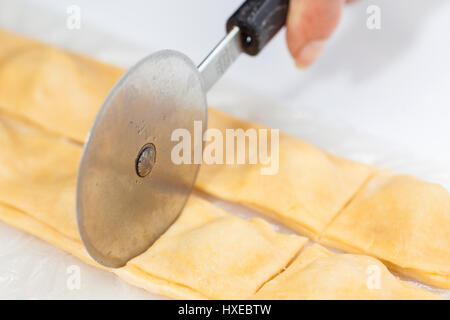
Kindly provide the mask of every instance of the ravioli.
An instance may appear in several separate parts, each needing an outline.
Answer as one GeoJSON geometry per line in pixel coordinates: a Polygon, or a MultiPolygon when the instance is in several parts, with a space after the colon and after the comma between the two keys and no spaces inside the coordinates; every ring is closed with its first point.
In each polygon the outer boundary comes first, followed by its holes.
{"type": "MultiPolygon", "coordinates": [[[[192,195],[181,216],[157,242],[146,252],[128,263],[126,267],[112,271],[122,277],[155,293],[160,293],[177,298],[230,298],[243,299],[251,295],[265,282],[281,271],[298,253],[306,243],[307,239],[299,236],[276,233],[268,223],[258,218],[248,221],[232,216],[216,206],[192,195]]],[[[61,248],[70,252],[87,262],[98,266],[84,251],[78,234],[75,216],[75,190],[77,169],[81,154],[81,147],[66,140],[24,125],[17,121],[0,117],[0,211],[0,219],[46,240],[61,248]]]]}
{"type": "Polygon", "coordinates": [[[373,179],[339,215],[325,231],[321,239],[322,243],[348,251],[364,253],[379,258],[397,271],[429,284],[445,288],[450,288],[450,196],[447,190],[437,184],[427,183],[407,175],[393,175],[388,172],[382,172],[373,179]]]}
{"type": "MultiPolygon", "coordinates": [[[[376,172],[375,168],[334,156],[296,138],[280,133],[279,148],[279,172],[274,175],[261,175],[261,169],[266,165],[249,165],[203,164],[195,188],[218,197],[252,207],[299,232],[312,238],[345,250],[373,255],[397,271],[428,283],[445,287],[449,286],[448,192],[439,186],[427,184],[411,177],[387,179],[396,187],[380,188],[369,197],[368,192],[376,183],[372,183],[355,197],[358,192],[376,172]],[[365,212],[367,208],[377,214],[365,212]]],[[[80,55],[66,52],[38,42],[0,31],[0,110],[7,115],[0,120],[0,139],[3,149],[0,154],[0,216],[3,220],[49,241],[92,263],[81,248],[74,215],[74,196],[76,172],[82,145],[94,118],[108,92],[123,73],[122,69],[106,65],[80,55]],[[22,125],[16,126],[12,118],[22,125]]],[[[152,290],[166,290],[168,281],[150,275],[134,265],[116,271],[129,280],[152,290]]],[[[209,128],[268,129],[263,126],[238,120],[209,107],[209,128]]],[[[218,289],[200,287],[193,286],[167,290],[168,296],[219,297],[218,289]]],[[[232,289],[225,288],[225,296],[232,296],[232,289]]],[[[253,231],[259,222],[252,221],[250,227],[253,231]]],[[[222,284],[217,280],[213,287],[220,288],[222,284]]],[[[252,150],[246,149],[246,158],[252,150]]]]}
{"type": "MultiPolygon", "coordinates": [[[[279,172],[273,175],[262,175],[260,170],[266,166],[262,164],[229,165],[225,164],[203,164],[196,183],[196,187],[208,193],[224,199],[244,204],[253,207],[276,220],[283,222],[288,226],[297,231],[314,239],[320,234],[336,215],[361,187],[374,171],[374,168],[334,156],[323,151],[308,143],[284,134],[280,134],[279,141],[279,172]]],[[[209,127],[218,129],[223,132],[227,129],[259,129],[265,127],[239,120],[211,108],[209,114],[209,127]]]]}
{"type": "Polygon", "coordinates": [[[10,114],[36,123],[43,128],[76,141],[83,143],[97,113],[107,94],[122,74],[124,70],[101,63],[80,55],[62,51],[51,46],[45,45],[0,31],[0,86],[0,108],[10,114]]]}
{"type": "Polygon", "coordinates": [[[246,221],[230,215],[213,205],[203,200],[196,199],[189,202],[182,215],[174,226],[169,229],[147,252],[129,262],[127,267],[132,267],[158,277],[170,280],[171,283],[178,284],[191,288],[210,299],[242,299],[253,295],[261,285],[285,268],[288,263],[294,258],[307,242],[306,238],[293,235],[279,234],[274,231],[269,224],[260,218],[256,218],[246,221]]]}
{"type": "MultiPolygon", "coordinates": [[[[241,165],[203,164],[196,185],[198,189],[227,200],[239,202],[257,209],[309,237],[314,238],[319,234],[369,177],[374,172],[374,168],[331,155],[305,142],[281,133],[279,141],[279,171],[273,175],[260,175],[261,171],[266,165],[262,164],[241,165]]],[[[104,99],[113,85],[119,78],[123,70],[96,62],[83,56],[65,52],[52,47],[36,43],[26,49],[14,52],[11,48],[25,40],[13,40],[18,37],[0,31],[0,37],[9,49],[4,51],[0,68],[0,108],[8,113],[31,121],[50,131],[83,143],[94,118],[104,99]]],[[[208,124],[210,129],[218,129],[223,132],[227,129],[268,129],[259,125],[238,120],[209,107],[208,124]]],[[[246,152],[247,158],[250,152],[247,144],[246,152]]]]}
{"type": "Polygon", "coordinates": [[[344,254],[334,254],[317,244],[306,248],[295,261],[282,273],[267,283],[254,295],[251,299],[281,299],[285,300],[302,299],[336,299],[340,300],[357,299],[371,300],[376,299],[438,299],[439,297],[424,290],[402,281],[393,276],[381,262],[374,258],[362,255],[344,254]]]}
{"type": "Polygon", "coordinates": [[[20,210],[28,213],[38,220],[43,221],[66,236],[75,239],[79,239],[75,216],[75,190],[78,164],[81,157],[81,147],[69,142],[65,138],[52,137],[35,129],[24,126],[18,122],[0,116],[0,201],[20,210]]]}

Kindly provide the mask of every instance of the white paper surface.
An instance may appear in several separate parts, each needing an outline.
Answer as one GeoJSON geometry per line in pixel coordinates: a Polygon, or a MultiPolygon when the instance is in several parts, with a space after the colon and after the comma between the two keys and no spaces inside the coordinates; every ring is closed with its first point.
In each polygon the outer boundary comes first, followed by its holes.
{"type": "MultiPolygon", "coordinates": [[[[257,59],[242,57],[209,94],[209,103],[242,118],[262,123],[289,133],[338,155],[381,167],[390,167],[396,172],[412,174],[428,181],[440,183],[450,190],[450,106],[448,93],[450,89],[450,45],[442,36],[450,26],[450,2],[443,0],[409,0],[383,1],[360,2],[347,9],[342,23],[319,62],[307,71],[296,71],[286,51],[283,36],[278,36],[257,59]],[[377,34],[365,29],[366,7],[372,3],[379,4],[383,13],[382,28],[377,34]]],[[[169,48],[181,50],[199,62],[223,35],[223,25],[226,18],[239,4],[240,0],[220,1],[200,0],[130,1],[0,0],[0,26],[71,50],[81,52],[108,62],[128,67],[153,50],[169,48]],[[82,9],[82,26],[80,30],[68,30],[66,26],[67,6],[76,4],[82,9]]],[[[4,224],[0,224],[0,298],[118,299],[161,298],[128,285],[113,275],[86,265],[70,255],[38,239],[4,224]],[[80,267],[81,285],[80,290],[70,290],[68,283],[70,266],[80,267]]],[[[214,201],[233,213],[246,218],[257,214],[250,210],[221,201],[214,201]]],[[[450,290],[433,290],[450,298],[450,290]]],[[[273,224],[283,232],[291,232],[286,228],[273,224]]]]}

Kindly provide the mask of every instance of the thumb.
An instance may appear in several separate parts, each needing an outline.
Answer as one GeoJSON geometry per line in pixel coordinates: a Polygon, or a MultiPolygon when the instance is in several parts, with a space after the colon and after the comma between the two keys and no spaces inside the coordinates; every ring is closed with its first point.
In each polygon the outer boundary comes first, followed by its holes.
{"type": "Polygon", "coordinates": [[[317,58],[323,49],[325,42],[331,35],[338,24],[340,19],[343,5],[346,0],[290,0],[290,4],[287,22],[287,31],[286,35],[288,48],[298,67],[303,68],[312,64],[317,58]]]}

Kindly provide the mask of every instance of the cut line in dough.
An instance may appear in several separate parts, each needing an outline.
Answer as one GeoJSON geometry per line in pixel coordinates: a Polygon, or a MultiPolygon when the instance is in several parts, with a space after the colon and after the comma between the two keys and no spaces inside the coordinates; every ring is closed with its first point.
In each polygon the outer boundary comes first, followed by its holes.
{"type": "MultiPolygon", "coordinates": [[[[333,156],[307,143],[283,134],[280,138],[280,173],[276,176],[260,176],[258,167],[203,166],[196,187],[215,196],[256,208],[267,215],[316,240],[323,234],[321,241],[348,251],[362,252],[376,256],[398,272],[435,285],[448,287],[448,262],[433,264],[443,256],[448,256],[448,232],[439,238],[442,250],[425,252],[420,244],[402,248],[413,257],[418,251],[431,257],[424,268],[392,257],[392,252],[366,250],[365,240],[358,239],[359,228],[346,229],[347,235],[333,235],[331,231],[342,218],[342,212],[348,212],[348,203],[365,182],[376,172],[374,168],[333,156]]],[[[97,111],[112,85],[122,74],[123,70],[97,62],[89,58],[60,50],[44,44],[5,32],[0,31],[0,109],[10,116],[33,123],[43,129],[82,144],[97,111]]],[[[38,188],[46,188],[49,192],[41,199],[34,199],[23,193],[12,191],[20,189],[16,179],[10,176],[20,172],[5,156],[7,167],[3,173],[6,180],[11,182],[11,188],[4,184],[0,199],[14,201],[14,206],[26,212],[39,207],[41,203],[49,202],[53,206],[47,213],[40,209],[33,213],[37,215],[53,214],[48,224],[59,223],[59,228],[71,237],[77,236],[72,212],[61,208],[61,201],[72,192],[75,175],[58,176],[53,174],[54,184],[48,183],[41,177],[30,175],[36,181],[41,181],[38,188]],[[65,189],[65,195],[55,199],[54,190],[65,189]]],[[[210,108],[210,125],[220,128],[237,126],[261,128],[261,126],[238,120],[210,108]]],[[[434,239],[443,227],[448,229],[448,211],[441,216],[444,222],[429,221],[429,229],[439,231],[429,236],[434,239]]],[[[436,216],[427,204],[427,197],[419,197],[423,203],[419,203],[430,216],[436,216]]],[[[420,222],[404,231],[411,238],[420,222]]],[[[61,159],[69,157],[56,147],[48,154],[61,152],[61,159]]],[[[402,246],[402,239],[393,237],[397,242],[391,247],[402,246]]],[[[391,222],[396,225],[402,223],[403,215],[391,222]]],[[[441,203],[448,201],[448,194],[440,199],[441,203]]],[[[3,141],[7,144],[12,141],[5,136],[3,141]]],[[[76,148],[68,152],[76,157],[76,148]]],[[[36,143],[35,150],[40,143],[33,138],[29,138],[36,143]]],[[[415,212],[415,222],[421,217],[415,212]]],[[[55,168],[59,168],[61,163],[55,163],[55,168]]],[[[387,243],[391,239],[379,239],[387,243]]],[[[52,173],[49,169],[47,173],[52,177],[52,173]]]]}
{"type": "Polygon", "coordinates": [[[320,242],[326,245],[350,252],[363,253],[379,258],[395,271],[435,286],[446,288],[450,288],[450,196],[447,190],[437,184],[427,183],[407,175],[393,175],[387,170],[376,175],[357,195],[353,201],[346,207],[324,232],[320,242]]]}
{"type": "MultiPolygon", "coordinates": [[[[265,282],[283,269],[298,253],[309,240],[299,236],[276,233],[268,223],[258,218],[247,221],[231,215],[214,205],[195,196],[191,196],[182,214],[163,236],[157,240],[149,250],[129,262],[125,268],[111,271],[140,286],[159,294],[163,294],[178,298],[243,299],[251,295],[265,282]]],[[[75,218],[75,191],[77,168],[81,154],[81,147],[67,141],[27,127],[19,122],[0,117],[0,210],[0,219],[46,240],[65,250],[69,251],[86,262],[98,266],[85,252],[78,234],[75,218]]]]}
{"type": "Polygon", "coordinates": [[[398,279],[391,274],[383,264],[376,259],[368,256],[347,254],[335,254],[316,244],[305,249],[293,263],[281,274],[267,283],[254,295],[251,299],[281,299],[285,300],[300,299],[336,299],[340,300],[351,299],[399,299],[439,299],[440,297],[398,279]]]}

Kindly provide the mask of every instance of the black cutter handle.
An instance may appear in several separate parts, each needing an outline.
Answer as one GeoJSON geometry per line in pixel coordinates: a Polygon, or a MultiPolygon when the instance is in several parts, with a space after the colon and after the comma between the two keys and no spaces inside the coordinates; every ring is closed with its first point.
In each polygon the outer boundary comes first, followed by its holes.
{"type": "Polygon", "coordinates": [[[289,4],[289,0],[248,0],[227,20],[227,32],[231,31],[236,26],[240,28],[242,40],[242,46],[245,53],[254,56],[258,54],[286,23],[289,4]]]}

